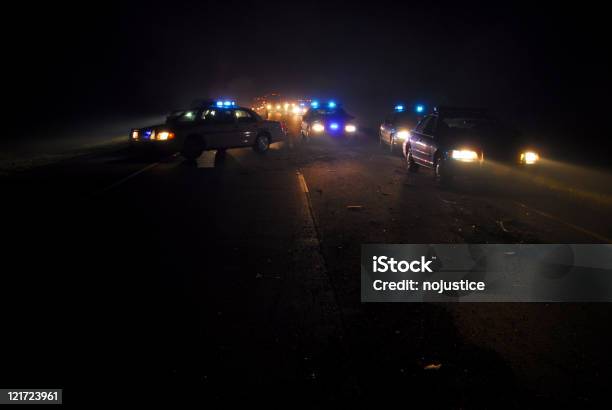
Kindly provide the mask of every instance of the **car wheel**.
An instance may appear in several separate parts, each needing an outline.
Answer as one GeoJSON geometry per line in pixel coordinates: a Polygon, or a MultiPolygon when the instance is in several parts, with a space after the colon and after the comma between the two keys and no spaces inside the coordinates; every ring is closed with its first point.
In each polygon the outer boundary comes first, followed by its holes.
{"type": "Polygon", "coordinates": [[[200,157],[203,151],[204,145],[202,138],[198,136],[190,136],[184,141],[183,147],[181,151],[181,155],[188,160],[195,160],[200,157]]]}
{"type": "Polygon", "coordinates": [[[436,159],[434,165],[434,177],[439,186],[445,188],[451,185],[452,179],[452,175],[447,172],[441,165],[439,159],[436,159]]]}
{"type": "Polygon", "coordinates": [[[413,173],[417,173],[419,169],[419,165],[415,162],[410,151],[409,151],[407,155],[407,168],[409,172],[413,173]]]}
{"type": "Polygon", "coordinates": [[[259,153],[264,153],[268,151],[270,144],[270,137],[266,134],[261,134],[256,138],[255,143],[253,147],[254,150],[259,153]]]}

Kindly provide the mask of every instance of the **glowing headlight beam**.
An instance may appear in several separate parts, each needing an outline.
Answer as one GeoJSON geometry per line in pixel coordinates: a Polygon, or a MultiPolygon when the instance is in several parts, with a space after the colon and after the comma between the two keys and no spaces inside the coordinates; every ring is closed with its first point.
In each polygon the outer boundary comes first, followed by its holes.
{"type": "Polygon", "coordinates": [[[325,129],[324,125],[320,123],[316,123],[312,125],[312,130],[316,132],[323,132],[325,129]]]}
{"type": "Polygon", "coordinates": [[[521,163],[528,164],[534,164],[539,160],[539,156],[536,152],[528,151],[526,152],[521,153],[520,159],[521,163]]]}
{"type": "Polygon", "coordinates": [[[396,133],[396,138],[400,140],[408,140],[410,136],[410,132],[406,130],[401,130],[396,133]]]}
{"type": "Polygon", "coordinates": [[[162,131],[162,132],[157,133],[156,138],[157,140],[164,141],[169,140],[174,138],[174,133],[166,131],[162,131]]]}
{"type": "Polygon", "coordinates": [[[469,162],[470,161],[474,161],[478,159],[478,155],[477,152],[470,150],[453,150],[451,154],[451,157],[456,160],[469,162]]]}

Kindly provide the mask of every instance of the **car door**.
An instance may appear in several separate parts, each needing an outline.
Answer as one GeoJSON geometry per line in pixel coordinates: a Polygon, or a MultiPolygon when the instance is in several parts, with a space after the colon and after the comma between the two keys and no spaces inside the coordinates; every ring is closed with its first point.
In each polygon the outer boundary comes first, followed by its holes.
{"type": "Polygon", "coordinates": [[[430,158],[431,145],[433,140],[432,131],[435,125],[435,117],[430,115],[421,120],[414,131],[411,132],[410,141],[410,148],[412,157],[414,161],[421,165],[428,166],[428,167],[432,166],[432,162],[430,158]]]}
{"type": "Polygon", "coordinates": [[[234,113],[236,120],[237,146],[250,146],[254,144],[257,132],[257,123],[258,121],[255,115],[247,110],[243,109],[236,109],[234,113]]]}
{"type": "Polygon", "coordinates": [[[380,137],[384,142],[389,143],[391,140],[391,135],[395,132],[395,128],[393,122],[393,115],[389,115],[391,116],[386,117],[383,124],[381,125],[380,130],[380,137]]]}
{"type": "Polygon", "coordinates": [[[239,136],[237,130],[237,126],[234,113],[234,110],[228,109],[209,108],[202,111],[200,122],[197,130],[205,137],[206,148],[215,149],[221,149],[234,147],[238,146],[239,136]]]}
{"type": "Polygon", "coordinates": [[[437,142],[436,138],[435,138],[438,120],[438,115],[430,116],[428,122],[424,126],[423,130],[421,134],[421,141],[420,148],[423,153],[423,161],[426,166],[433,167],[433,156],[437,149],[437,142]]]}

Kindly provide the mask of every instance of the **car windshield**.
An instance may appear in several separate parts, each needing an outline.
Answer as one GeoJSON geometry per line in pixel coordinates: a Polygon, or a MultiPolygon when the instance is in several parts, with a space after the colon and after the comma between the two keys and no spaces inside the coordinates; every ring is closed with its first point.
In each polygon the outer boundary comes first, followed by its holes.
{"type": "Polygon", "coordinates": [[[349,114],[341,108],[332,108],[334,109],[326,108],[318,108],[316,109],[310,109],[312,110],[312,114],[316,116],[328,116],[347,117],[350,115],[349,114]]]}
{"type": "Polygon", "coordinates": [[[447,117],[443,119],[443,122],[448,128],[468,130],[473,129],[488,128],[494,126],[498,126],[497,122],[491,119],[487,118],[459,117],[447,117]]]}
{"type": "Polygon", "coordinates": [[[196,118],[197,110],[180,110],[172,113],[167,117],[167,122],[191,122],[195,120],[196,118]]]}
{"type": "Polygon", "coordinates": [[[417,119],[415,115],[411,113],[405,112],[400,112],[395,114],[393,118],[393,122],[398,126],[407,126],[411,127],[415,125],[417,123],[417,119]]]}
{"type": "Polygon", "coordinates": [[[440,136],[459,137],[468,136],[488,139],[493,138],[496,140],[508,139],[513,137],[514,133],[512,130],[496,119],[487,117],[459,116],[455,117],[445,117],[438,124],[438,133],[440,136]]]}

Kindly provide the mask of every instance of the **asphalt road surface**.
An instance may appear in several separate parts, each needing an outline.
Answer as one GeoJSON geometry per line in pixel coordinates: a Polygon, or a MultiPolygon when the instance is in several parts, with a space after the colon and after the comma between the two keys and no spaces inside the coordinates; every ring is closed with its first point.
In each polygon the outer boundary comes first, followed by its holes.
{"type": "Polygon", "coordinates": [[[365,243],[603,243],[612,238],[612,214],[608,203],[570,195],[523,177],[481,182],[460,181],[451,189],[439,189],[428,171],[408,175],[401,157],[365,134],[350,142],[322,138],[305,142],[297,138],[295,124],[290,122],[291,136],[262,156],[249,149],[229,150],[224,156],[208,151],[194,165],[179,157],[137,156],[125,150],[89,155],[2,178],[3,233],[2,308],[4,315],[3,358],[0,385],[11,387],[65,387],[65,402],[148,403],[264,401],[273,406],[314,407],[323,403],[350,404],[418,403],[451,408],[513,408],[572,404],[590,407],[607,392],[611,374],[609,304],[361,304],[360,299],[360,246],[365,243]]]}

